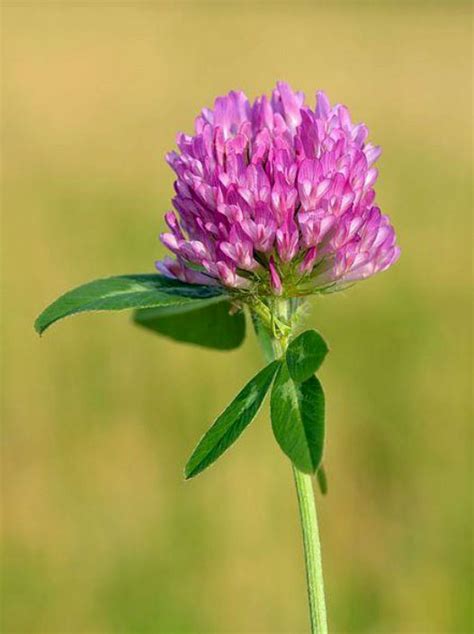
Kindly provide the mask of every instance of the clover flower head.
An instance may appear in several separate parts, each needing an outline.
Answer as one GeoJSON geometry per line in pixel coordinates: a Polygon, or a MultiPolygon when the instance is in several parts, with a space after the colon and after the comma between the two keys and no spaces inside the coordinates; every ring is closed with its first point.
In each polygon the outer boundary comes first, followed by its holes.
{"type": "Polygon", "coordinates": [[[364,124],[353,124],[346,106],[332,106],[324,92],[318,92],[314,110],[305,104],[304,93],[294,91],[285,83],[279,82],[269,98],[262,96],[251,103],[243,92],[232,92],[216,99],[213,109],[204,109],[196,119],[194,136],[179,134],[177,140],[179,151],[167,154],[167,161],[176,173],[174,207],[165,217],[169,230],[160,236],[163,243],[175,256],[156,263],[158,270],[167,276],[191,283],[224,286],[237,292],[290,297],[337,290],[388,268],[398,259],[400,252],[393,227],[375,204],[374,186],[378,173],[374,165],[381,153],[380,148],[367,142],[368,130],[364,124]]]}

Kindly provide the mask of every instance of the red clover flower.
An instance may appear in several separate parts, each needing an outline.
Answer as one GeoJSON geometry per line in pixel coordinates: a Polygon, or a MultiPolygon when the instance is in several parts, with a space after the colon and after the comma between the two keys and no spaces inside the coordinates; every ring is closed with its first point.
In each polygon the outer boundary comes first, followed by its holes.
{"type": "Polygon", "coordinates": [[[365,124],[352,124],[347,107],[338,104],[332,107],[324,92],[318,92],[314,111],[305,104],[304,93],[294,91],[285,83],[279,81],[269,100],[264,94],[251,103],[243,92],[232,92],[216,99],[213,110],[204,109],[196,119],[194,137],[180,133],[177,138],[178,151],[167,154],[167,161],[176,174],[174,209],[165,215],[169,231],[160,235],[162,242],[176,256],[156,263],[157,269],[165,275],[190,283],[225,286],[240,293],[263,296],[271,294],[293,297],[338,290],[387,268],[397,260],[400,252],[391,223],[375,204],[374,186],[378,173],[374,165],[381,153],[380,147],[367,143],[368,130],[365,124]]]}

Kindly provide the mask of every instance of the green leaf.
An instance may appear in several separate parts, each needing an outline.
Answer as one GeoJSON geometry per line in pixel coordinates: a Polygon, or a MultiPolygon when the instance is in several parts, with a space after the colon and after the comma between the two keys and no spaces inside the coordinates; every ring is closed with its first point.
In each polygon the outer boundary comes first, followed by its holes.
{"type": "Polygon", "coordinates": [[[245,319],[243,310],[231,316],[229,302],[216,303],[214,299],[194,302],[186,305],[141,309],[134,313],[134,322],[141,326],[178,341],[195,344],[221,350],[228,350],[238,347],[242,342],[245,336],[245,319]]]}
{"type": "Polygon", "coordinates": [[[269,388],[280,363],[279,361],[273,361],[252,378],[214,423],[198,443],[185,468],[185,475],[186,479],[192,478],[201,472],[218,459],[237,439],[255,416],[269,388]]]}
{"type": "Polygon", "coordinates": [[[320,490],[322,495],[326,495],[328,490],[327,475],[323,464],[321,462],[321,464],[317,472],[317,479],[320,490]]]}
{"type": "Polygon", "coordinates": [[[328,346],[320,334],[314,330],[309,330],[302,333],[293,340],[289,345],[286,354],[286,359],[290,375],[296,382],[303,382],[310,378],[320,367],[328,351],[328,346]]]}
{"type": "Polygon", "coordinates": [[[323,452],[325,431],[324,418],[324,394],[319,380],[314,376],[301,383],[293,380],[290,375],[287,364],[283,363],[273,385],[271,397],[271,418],[273,432],[278,443],[283,451],[298,469],[306,473],[315,473],[321,462],[323,452]]]}
{"type": "Polygon", "coordinates": [[[35,323],[35,329],[40,334],[56,321],[67,316],[82,312],[91,311],[118,310],[162,306],[189,305],[197,301],[208,300],[221,301],[226,298],[221,289],[217,287],[186,284],[157,274],[133,274],[100,279],[83,285],[68,292],[60,297],[43,311],[35,323]]]}

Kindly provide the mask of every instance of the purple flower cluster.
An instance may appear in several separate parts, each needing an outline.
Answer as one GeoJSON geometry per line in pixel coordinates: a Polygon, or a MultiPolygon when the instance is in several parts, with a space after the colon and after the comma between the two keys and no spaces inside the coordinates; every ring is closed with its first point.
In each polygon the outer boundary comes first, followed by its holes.
{"type": "Polygon", "coordinates": [[[176,257],[157,262],[157,268],[164,274],[190,283],[217,284],[247,292],[293,296],[338,289],[388,268],[400,256],[394,230],[388,219],[374,203],[375,193],[373,188],[378,172],[373,165],[380,155],[380,148],[366,142],[368,130],[364,124],[353,125],[345,105],[331,106],[324,92],[318,92],[315,110],[305,105],[303,92],[294,92],[287,84],[279,82],[270,99],[263,95],[251,104],[243,92],[232,92],[216,99],[213,110],[205,109],[196,119],[194,137],[179,133],[177,142],[180,152],[171,152],[166,159],[177,175],[173,205],[177,213],[171,211],[165,215],[169,231],[161,235],[162,242],[176,257]]]}

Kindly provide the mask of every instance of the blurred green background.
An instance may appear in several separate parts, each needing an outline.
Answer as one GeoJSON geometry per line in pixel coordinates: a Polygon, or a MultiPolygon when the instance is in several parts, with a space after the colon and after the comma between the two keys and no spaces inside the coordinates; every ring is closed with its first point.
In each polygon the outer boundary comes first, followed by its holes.
{"type": "Polygon", "coordinates": [[[173,174],[163,161],[179,130],[190,131],[197,111],[231,88],[242,88],[252,99],[282,78],[305,92],[311,103],[317,87],[350,107],[354,119],[368,122],[372,140],[383,146],[377,199],[397,228],[403,255],[395,268],[342,294],[314,301],[309,323],[322,331],[333,348],[322,372],[328,403],[327,465],[331,494],[319,502],[330,625],[335,633],[471,633],[470,511],[472,507],[470,411],[470,194],[471,85],[470,6],[454,3],[229,3],[51,2],[3,4],[3,307],[3,565],[2,631],[6,633],[286,633],[304,632],[307,627],[302,551],[290,466],[272,439],[267,409],[215,468],[186,484],[181,469],[200,435],[261,362],[253,333],[237,352],[221,353],[175,344],[132,326],[126,314],[87,315],[59,324],[40,341],[31,327],[38,312],[61,292],[84,281],[111,274],[153,271],[153,261],[163,253],[157,239],[172,191],[173,174]]]}

